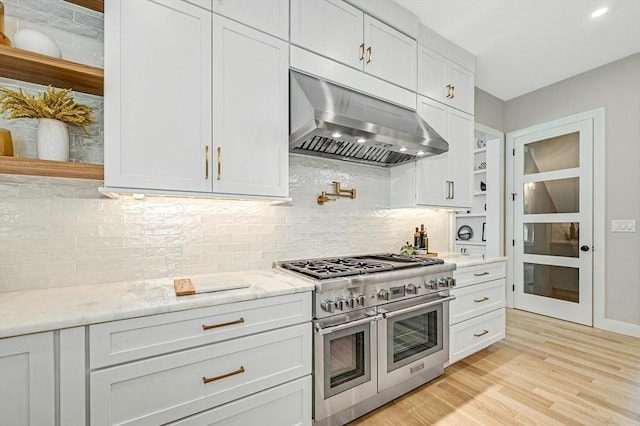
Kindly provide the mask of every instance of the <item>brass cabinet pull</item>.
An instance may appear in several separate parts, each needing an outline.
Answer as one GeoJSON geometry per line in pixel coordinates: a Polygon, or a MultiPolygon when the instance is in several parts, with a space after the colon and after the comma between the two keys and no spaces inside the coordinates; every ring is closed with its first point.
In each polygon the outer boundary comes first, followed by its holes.
{"type": "Polygon", "coordinates": [[[474,276],[478,277],[481,276],[489,275],[489,272],[485,272],[487,271],[480,273],[474,273],[474,276]]]}
{"type": "Polygon", "coordinates": [[[360,46],[360,61],[364,60],[365,54],[365,43],[362,43],[360,46]]]}
{"type": "Polygon", "coordinates": [[[208,383],[226,378],[232,376],[246,372],[243,366],[240,367],[240,368],[234,371],[221,375],[209,378],[207,377],[203,377],[202,379],[204,384],[208,383]]]}
{"type": "Polygon", "coordinates": [[[241,317],[240,319],[223,323],[208,325],[202,325],[203,330],[208,330],[227,326],[244,323],[245,322],[244,318],[241,317]]]}
{"type": "Polygon", "coordinates": [[[209,145],[206,145],[205,148],[205,179],[209,179],[209,145]]]}
{"type": "Polygon", "coordinates": [[[218,147],[217,150],[217,180],[221,180],[221,147],[218,147]]]}
{"type": "Polygon", "coordinates": [[[474,302],[478,303],[483,302],[489,300],[489,298],[485,296],[481,299],[474,299],[474,302]]]}
{"type": "Polygon", "coordinates": [[[446,181],[447,187],[447,195],[446,199],[448,199],[449,200],[454,198],[454,182],[452,181],[446,181]]]}
{"type": "Polygon", "coordinates": [[[485,329],[486,330],[482,330],[484,331],[480,333],[474,333],[475,338],[476,337],[480,337],[484,335],[489,333],[489,331],[485,329]]]}
{"type": "Polygon", "coordinates": [[[448,89],[448,93],[446,96],[447,98],[452,99],[455,97],[455,86],[450,84],[445,87],[448,89]]]}
{"type": "Polygon", "coordinates": [[[367,49],[368,57],[366,63],[369,64],[372,60],[372,48],[370,45],[367,49]]]}
{"type": "Polygon", "coordinates": [[[455,199],[455,182],[453,181],[451,181],[451,199],[455,199]]]}

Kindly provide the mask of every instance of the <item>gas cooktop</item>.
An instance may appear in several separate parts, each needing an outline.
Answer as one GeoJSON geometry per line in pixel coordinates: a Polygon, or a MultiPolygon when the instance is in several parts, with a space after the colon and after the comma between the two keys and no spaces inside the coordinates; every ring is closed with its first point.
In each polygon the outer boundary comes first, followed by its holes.
{"type": "Polygon", "coordinates": [[[370,255],[313,259],[277,262],[277,266],[309,276],[316,279],[325,279],[363,274],[370,274],[407,268],[422,267],[439,264],[444,264],[443,260],[435,258],[423,258],[419,257],[394,254],[376,254],[370,255]]]}

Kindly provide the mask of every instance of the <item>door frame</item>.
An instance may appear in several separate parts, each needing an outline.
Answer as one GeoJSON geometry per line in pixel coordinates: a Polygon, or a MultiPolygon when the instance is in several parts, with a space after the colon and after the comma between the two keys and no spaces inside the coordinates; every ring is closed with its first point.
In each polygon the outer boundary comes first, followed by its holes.
{"type": "Polygon", "coordinates": [[[515,284],[514,269],[515,249],[513,245],[514,237],[514,212],[515,202],[512,195],[516,193],[514,186],[515,171],[514,140],[518,137],[550,128],[569,124],[578,121],[591,119],[593,124],[593,195],[593,217],[592,221],[593,233],[592,248],[593,254],[593,269],[592,273],[593,281],[592,314],[594,327],[616,331],[620,331],[612,321],[605,318],[605,276],[606,242],[605,191],[605,112],[604,107],[592,110],[539,124],[507,133],[506,137],[505,208],[505,240],[513,244],[506,244],[507,262],[507,284],[506,305],[514,308],[514,290],[515,284]]]}

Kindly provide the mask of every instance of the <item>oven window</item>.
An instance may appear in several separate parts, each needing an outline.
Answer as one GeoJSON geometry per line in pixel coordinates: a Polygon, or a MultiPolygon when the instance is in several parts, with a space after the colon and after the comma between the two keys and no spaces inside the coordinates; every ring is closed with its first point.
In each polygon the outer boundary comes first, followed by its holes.
{"type": "Polygon", "coordinates": [[[364,355],[364,332],[355,334],[332,340],[330,344],[330,379],[332,388],[360,377],[365,374],[364,355]]]}
{"type": "Polygon", "coordinates": [[[366,324],[324,335],[324,385],[325,399],[371,380],[371,369],[370,350],[371,346],[370,335],[370,324],[366,324]]]}
{"type": "Polygon", "coordinates": [[[442,311],[440,306],[425,312],[417,313],[411,313],[389,319],[387,325],[388,340],[387,357],[387,370],[391,371],[408,364],[418,359],[439,351],[443,349],[442,336],[442,311]]]}

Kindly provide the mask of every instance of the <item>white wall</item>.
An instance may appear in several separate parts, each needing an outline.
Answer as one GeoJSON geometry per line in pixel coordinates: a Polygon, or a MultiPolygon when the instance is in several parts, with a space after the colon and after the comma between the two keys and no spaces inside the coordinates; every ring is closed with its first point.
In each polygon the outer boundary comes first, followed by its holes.
{"type": "Polygon", "coordinates": [[[397,251],[407,241],[412,241],[414,228],[424,222],[428,231],[431,251],[445,251],[451,242],[448,229],[451,214],[424,208],[391,210],[387,208],[390,195],[388,169],[292,155],[290,159],[290,192],[293,202],[289,205],[271,205],[253,202],[150,198],[142,201],[102,199],[96,189],[101,182],[80,180],[10,175],[0,175],[0,292],[41,288],[83,285],[161,277],[182,277],[196,274],[272,267],[272,261],[315,257],[397,251]],[[340,181],[345,189],[357,188],[357,200],[342,199],[319,206],[315,198],[324,190],[331,192],[333,180],[340,181]]]}
{"type": "Polygon", "coordinates": [[[603,107],[605,108],[605,127],[606,223],[594,223],[594,227],[606,227],[606,249],[605,318],[630,324],[640,325],[640,235],[636,233],[611,233],[611,219],[634,219],[640,224],[640,57],[639,53],[519,97],[505,103],[504,114],[504,131],[509,132],[567,116],[603,107]]]}

